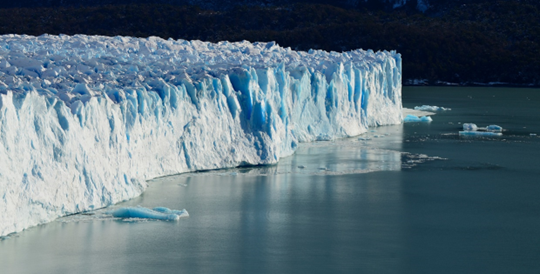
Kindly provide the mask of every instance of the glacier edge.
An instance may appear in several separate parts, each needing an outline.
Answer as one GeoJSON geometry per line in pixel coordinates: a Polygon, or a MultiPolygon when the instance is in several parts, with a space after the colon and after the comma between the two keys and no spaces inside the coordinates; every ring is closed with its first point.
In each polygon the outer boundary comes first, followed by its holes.
{"type": "MultiPolygon", "coordinates": [[[[62,66],[59,62],[38,68],[35,78],[31,73],[36,64],[29,62],[18,64],[14,61],[0,72],[0,76],[13,77],[10,83],[0,81],[0,207],[0,236],[53,220],[61,216],[100,208],[138,196],[146,189],[146,180],[161,176],[206,169],[228,168],[246,164],[274,164],[282,157],[294,154],[298,143],[360,135],[372,126],[402,123],[401,82],[401,56],[395,52],[364,52],[367,62],[354,62],[336,58],[335,62],[304,63],[276,62],[259,66],[253,63],[227,61],[230,65],[227,70],[213,69],[216,64],[204,63],[211,69],[206,72],[175,74],[147,75],[140,85],[108,86],[89,81],[69,84],[65,89],[47,87],[58,75],[46,76],[50,68],[62,66]],[[16,66],[18,71],[10,75],[8,69],[16,66]]],[[[141,78],[138,69],[131,69],[134,58],[125,60],[116,71],[102,71],[116,82],[126,70],[141,78]]],[[[163,54],[156,51],[167,40],[153,39],[154,44],[149,45],[150,39],[122,38],[137,42],[155,51],[146,49],[148,56],[163,54]]],[[[273,45],[258,48],[275,52],[284,56],[294,56],[296,52],[273,45]]],[[[93,69],[68,72],[72,76],[99,74],[100,63],[93,69]]],[[[110,39],[114,38],[74,36],[60,39],[110,39]]],[[[3,50],[0,54],[8,63],[13,50],[3,50]]],[[[319,55],[333,62],[333,53],[318,51],[319,55]]],[[[200,41],[178,41],[198,49],[200,41]]],[[[247,42],[229,43],[230,48],[246,46],[247,42]]],[[[145,56],[141,45],[138,52],[127,56],[145,56]]],[[[20,51],[28,58],[31,46],[20,51]]],[[[68,56],[56,50],[55,56],[68,56]]],[[[142,62],[152,69],[156,64],[142,62]]],[[[243,57],[251,57],[249,50],[243,57]]],[[[130,51],[117,48],[117,52],[130,51]]]]}

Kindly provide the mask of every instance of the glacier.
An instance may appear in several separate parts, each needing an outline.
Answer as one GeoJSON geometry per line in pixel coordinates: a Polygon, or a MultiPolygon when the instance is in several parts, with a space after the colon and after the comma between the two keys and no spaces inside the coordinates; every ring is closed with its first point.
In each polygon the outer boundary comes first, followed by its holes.
{"type": "Polygon", "coordinates": [[[156,37],[143,38],[45,34],[40,36],[16,35],[0,35],[0,210],[0,236],[54,220],[58,217],[105,207],[140,195],[147,186],[147,180],[161,176],[206,169],[214,169],[250,165],[268,165],[277,163],[280,158],[293,154],[299,143],[355,136],[367,131],[367,127],[402,123],[401,76],[401,55],[393,51],[356,50],[342,53],[317,50],[299,51],[281,47],[273,42],[210,42],[163,39],[156,37]]]}

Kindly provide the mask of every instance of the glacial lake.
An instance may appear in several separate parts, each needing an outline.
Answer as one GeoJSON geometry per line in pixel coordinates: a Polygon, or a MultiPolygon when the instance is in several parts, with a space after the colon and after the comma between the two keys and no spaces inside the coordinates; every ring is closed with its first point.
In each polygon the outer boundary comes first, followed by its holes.
{"type": "Polygon", "coordinates": [[[302,144],[296,154],[273,166],[229,169],[178,175],[152,180],[142,196],[109,208],[141,205],[150,208],[159,206],[188,210],[190,217],[171,222],[148,220],[127,220],[113,219],[100,210],[91,215],[75,215],[23,231],[0,241],[0,273],[540,273],[540,150],[539,89],[439,87],[403,87],[403,106],[409,108],[425,104],[453,108],[434,114],[432,123],[413,123],[375,128],[358,137],[333,141],[302,144]],[[473,123],[483,127],[494,123],[505,128],[502,137],[465,138],[458,135],[463,123],[473,123]]]}

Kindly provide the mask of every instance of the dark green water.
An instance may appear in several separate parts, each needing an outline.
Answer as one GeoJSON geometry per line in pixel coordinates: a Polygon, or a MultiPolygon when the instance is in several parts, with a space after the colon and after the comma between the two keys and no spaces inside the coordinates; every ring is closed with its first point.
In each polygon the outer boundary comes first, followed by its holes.
{"type": "Polygon", "coordinates": [[[539,138],[529,133],[539,134],[539,89],[404,87],[403,106],[410,108],[424,104],[451,107],[452,111],[437,113],[430,124],[417,123],[377,128],[363,136],[373,138],[367,141],[352,139],[303,145],[295,155],[272,167],[246,168],[183,175],[154,180],[143,196],[117,206],[164,206],[175,209],[187,208],[191,216],[176,222],[113,220],[99,212],[92,216],[74,216],[27,230],[0,242],[0,273],[540,273],[540,155],[539,138]],[[501,138],[462,138],[458,137],[461,122],[476,123],[479,127],[495,123],[507,130],[501,138]]]}

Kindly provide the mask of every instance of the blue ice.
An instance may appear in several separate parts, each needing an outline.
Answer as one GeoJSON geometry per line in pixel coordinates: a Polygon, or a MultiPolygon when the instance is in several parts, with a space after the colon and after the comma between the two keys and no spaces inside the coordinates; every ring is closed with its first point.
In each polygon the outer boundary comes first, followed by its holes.
{"type": "Polygon", "coordinates": [[[490,125],[486,127],[487,131],[498,132],[502,132],[503,128],[501,126],[495,125],[490,125]]]}
{"type": "Polygon", "coordinates": [[[181,210],[172,210],[168,208],[164,207],[157,207],[151,210],[151,209],[143,207],[125,207],[121,208],[107,212],[114,217],[123,218],[135,218],[146,219],[169,220],[177,220],[182,217],[186,217],[190,215],[188,213],[185,209],[181,210]]]}
{"type": "Polygon", "coordinates": [[[430,116],[426,116],[418,117],[414,115],[409,114],[404,118],[404,122],[431,122],[432,120],[430,116]]]}
{"type": "Polygon", "coordinates": [[[462,136],[500,136],[503,134],[498,132],[493,132],[475,131],[459,131],[459,135],[462,136]]]}

